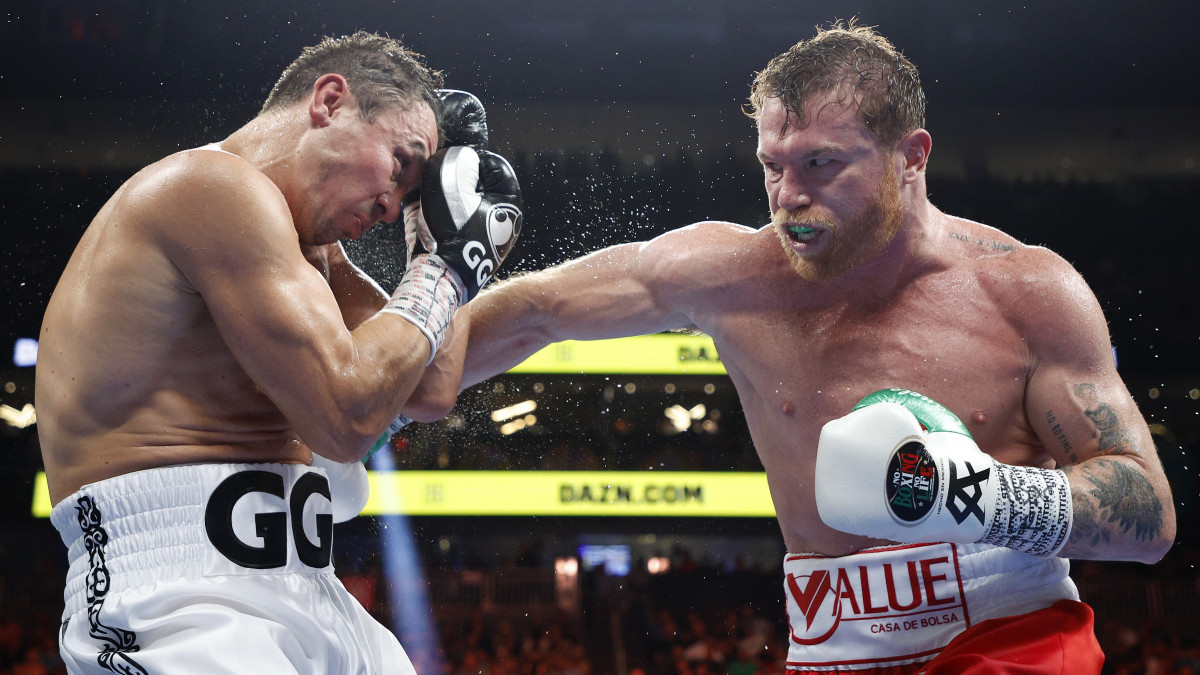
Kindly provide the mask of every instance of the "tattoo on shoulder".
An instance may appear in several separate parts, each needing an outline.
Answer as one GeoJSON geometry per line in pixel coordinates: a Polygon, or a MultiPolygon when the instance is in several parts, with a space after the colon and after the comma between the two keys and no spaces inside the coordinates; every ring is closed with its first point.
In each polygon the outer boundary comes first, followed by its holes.
{"type": "Polygon", "coordinates": [[[1162,506],[1156,496],[1153,488],[1145,476],[1121,462],[1112,460],[1099,460],[1096,469],[1108,469],[1109,476],[1101,476],[1095,471],[1088,472],[1085,477],[1094,487],[1087,493],[1095,500],[1092,508],[1078,515],[1084,516],[1076,521],[1076,525],[1085,525],[1094,545],[1109,540],[1105,525],[1117,525],[1127,532],[1132,531],[1138,540],[1151,541],[1159,537],[1162,531],[1162,506]]]}
{"type": "Polygon", "coordinates": [[[1123,425],[1119,417],[1109,404],[1100,400],[1098,391],[1094,385],[1085,383],[1075,385],[1075,395],[1085,403],[1085,414],[1092,422],[1099,436],[1098,449],[1099,454],[1114,454],[1130,452],[1140,453],[1134,442],[1133,434],[1123,425]]]}
{"type": "Polygon", "coordinates": [[[988,240],[981,237],[972,236],[965,233],[957,232],[950,232],[949,235],[952,239],[969,243],[973,243],[981,247],[994,251],[1016,251],[1018,246],[1014,245],[992,240],[988,240]]]}

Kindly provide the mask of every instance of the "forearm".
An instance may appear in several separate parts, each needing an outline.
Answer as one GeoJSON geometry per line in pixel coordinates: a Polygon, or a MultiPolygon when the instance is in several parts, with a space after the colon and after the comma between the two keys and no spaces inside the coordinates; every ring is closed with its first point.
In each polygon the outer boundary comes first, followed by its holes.
{"type": "Polygon", "coordinates": [[[1152,481],[1151,477],[1161,475],[1161,471],[1149,471],[1134,458],[1120,455],[1097,456],[1078,465],[1062,467],[1071,487],[1073,517],[1071,534],[1061,553],[1062,557],[1101,560],[1133,560],[1151,564],[1160,560],[1174,540],[1176,529],[1173,501],[1165,481],[1152,481]]]}
{"type": "Polygon", "coordinates": [[[353,330],[349,344],[335,346],[326,360],[330,365],[322,377],[313,379],[308,396],[318,393],[323,394],[324,404],[308,406],[306,415],[294,422],[301,437],[313,451],[335,461],[349,461],[359,459],[392,421],[419,381],[429,357],[429,342],[417,328],[401,317],[387,313],[381,313],[353,330]]]}
{"type": "Polygon", "coordinates": [[[460,389],[464,389],[510,369],[553,341],[553,337],[546,329],[550,312],[541,292],[524,278],[519,277],[496,285],[493,289],[485,290],[470,305],[469,338],[466,343],[462,366],[460,389]]]}
{"type": "Polygon", "coordinates": [[[459,309],[451,323],[444,343],[433,360],[424,371],[420,381],[401,410],[404,415],[418,422],[434,422],[446,416],[454,407],[459,389],[470,324],[470,303],[459,309]]]}

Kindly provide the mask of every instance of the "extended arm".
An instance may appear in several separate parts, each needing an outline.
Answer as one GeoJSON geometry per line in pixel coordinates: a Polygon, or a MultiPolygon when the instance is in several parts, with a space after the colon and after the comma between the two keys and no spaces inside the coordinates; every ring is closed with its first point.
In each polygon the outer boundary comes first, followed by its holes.
{"type": "Polygon", "coordinates": [[[513,277],[480,294],[471,306],[471,327],[462,382],[464,388],[508,370],[550,343],[566,340],[595,340],[653,333],[690,325],[689,310],[714,279],[714,254],[708,247],[730,225],[710,223],[676,230],[648,242],[616,245],[539,272],[513,277]]]}

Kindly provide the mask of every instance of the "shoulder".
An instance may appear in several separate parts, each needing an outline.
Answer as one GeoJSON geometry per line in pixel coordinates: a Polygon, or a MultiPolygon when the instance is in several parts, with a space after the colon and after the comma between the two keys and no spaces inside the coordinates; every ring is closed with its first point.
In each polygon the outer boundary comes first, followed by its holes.
{"type": "Polygon", "coordinates": [[[119,222],[137,230],[142,240],[159,250],[199,289],[206,279],[225,274],[231,279],[242,273],[289,267],[303,260],[287,203],[278,187],[251,163],[229,153],[198,149],[176,153],[142,170],[127,183],[117,213],[119,222]]]}
{"type": "Polygon", "coordinates": [[[697,273],[711,277],[716,270],[727,272],[740,263],[755,259],[761,261],[761,256],[780,253],[779,243],[769,228],[757,229],[725,221],[702,221],[667,232],[651,240],[636,245],[641,263],[660,267],[668,267],[673,274],[692,269],[697,273]]]}
{"type": "Polygon", "coordinates": [[[999,311],[1035,351],[1083,349],[1083,342],[1095,342],[1097,347],[1107,349],[1108,335],[1101,308],[1093,292],[1081,274],[1061,255],[1045,247],[1025,244],[994,228],[962,220],[961,232],[972,240],[960,242],[966,249],[962,263],[972,271],[980,289],[989,297],[999,311]]]}
{"type": "Polygon", "coordinates": [[[171,226],[176,223],[187,222],[212,228],[243,227],[248,223],[271,224],[286,215],[290,223],[290,215],[283,195],[268,177],[244,159],[230,153],[201,149],[194,149],[175,153],[139,171],[124,187],[124,205],[129,215],[149,224],[162,226],[169,231],[182,229],[171,226]]]}
{"type": "Polygon", "coordinates": [[[762,230],[726,221],[701,221],[667,232],[647,242],[644,246],[677,247],[681,245],[691,248],[714,246],[723,247],[733,246],[746,248],[755,245],[757,237],[761,235],[762,230]]]}
{"type": "Polygon", "coordinates": [[[948,218],[944,229],[946,241],[943,248],[955,263],[973,271],[986,290],[1001,294],[1013,294],[1020,296],[1030,292],[1044,293],[1063,290],[1075,293],[1083,280],[1071,264],[1058,254],[1044,247],[1026,244],[997,228],[960,218],[948,218]]]}

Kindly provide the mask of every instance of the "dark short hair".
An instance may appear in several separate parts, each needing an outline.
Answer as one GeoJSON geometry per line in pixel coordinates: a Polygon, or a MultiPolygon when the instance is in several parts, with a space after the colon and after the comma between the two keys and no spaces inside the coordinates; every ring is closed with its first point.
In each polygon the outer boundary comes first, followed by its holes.
{"type": "Polygon", "coordinates": [[[395,106],[406,108],[419,100],[426,103],[436,112],[440,109],[436,92],[443,84],[441,72],[431,70],[423,62],[423,56],[408,49],[397,40],[359,30],[354,34],[337,38],[325,37],[317,45],[308,47],[286,68],[268,96],[260,112],[265,112],[301,101],[311,93],[313,85],[320,76],[330,73],[342,75],[346,80],[364,119],[372,123],[380,110],[395,106]]]}
{"type": "Polygon", "coordinates": [[[838,20],[825,29],[818,27],[816,37],[802,41],[770,61],[764,70],[756,74],[745,113],[758,122],[768,98],[777,98],[798,122],[804,121],[804,107],[812,95],[837,91],[857,102],[859,119],[883,148],[892,148],[908,132],[925,126],[925,98],[916,66],[873,28],[857,25],[852,18],[847,25],[838,20]]]}

